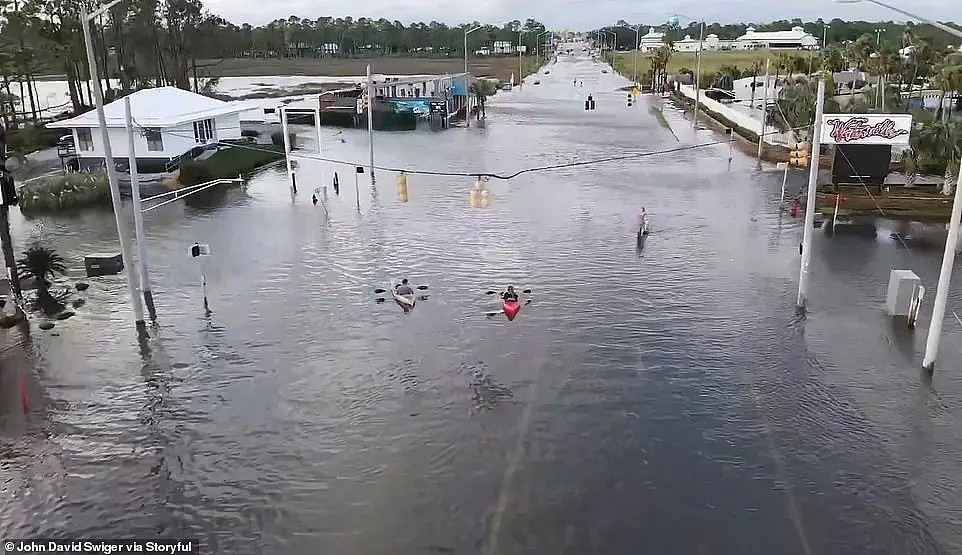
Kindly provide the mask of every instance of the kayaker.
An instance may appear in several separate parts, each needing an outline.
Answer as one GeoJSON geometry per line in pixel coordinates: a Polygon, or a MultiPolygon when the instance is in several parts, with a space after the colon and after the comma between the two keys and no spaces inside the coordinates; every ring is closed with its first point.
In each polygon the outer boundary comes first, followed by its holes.
{"type": "Polygon", "coordinates": [[[506,291],[501,294],[501,298],[506,301],[511,300],[518,302],[519,297],[512,286],[508,286],[506,291]]]}
{"type": "Polygon", "coordinates": [[[396,285],[395,289],[395,293],[399,295],[413,295],[414,293],[413,289],[409,286],[407,278],[403,278],[400,284],[396,285]]]}
{"type": "Polygon", "coordinates": [[[644,206],[643,205],[638,215],[638,219],[639,225],[644,225],[644,224],[647,220],[647,215],[646,210],[644,206]]]}

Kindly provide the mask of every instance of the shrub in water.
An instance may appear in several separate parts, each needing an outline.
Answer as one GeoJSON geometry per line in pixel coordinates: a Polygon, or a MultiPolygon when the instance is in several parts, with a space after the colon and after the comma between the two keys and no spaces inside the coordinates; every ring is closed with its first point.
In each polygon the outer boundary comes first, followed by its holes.
{"type": "Polygon", "coordinates": [[[214,178],[212,171],[202,162],[192,160],[188,160],[181,165],[178,181],[185,186],[189,186],[213,180],[214,178]]]}

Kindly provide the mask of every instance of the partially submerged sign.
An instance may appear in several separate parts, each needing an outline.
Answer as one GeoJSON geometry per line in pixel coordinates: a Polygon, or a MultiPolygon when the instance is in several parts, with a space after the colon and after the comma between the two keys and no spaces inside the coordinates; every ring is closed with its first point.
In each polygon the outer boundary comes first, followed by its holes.
{"type": "Polygon", "coordinates": [[[912,126],[912,115],[908,114],[824,114],[821,129],[821,143],[827,144],[852,145],[856,144],[871,145],[908,145],[912,126]]]}

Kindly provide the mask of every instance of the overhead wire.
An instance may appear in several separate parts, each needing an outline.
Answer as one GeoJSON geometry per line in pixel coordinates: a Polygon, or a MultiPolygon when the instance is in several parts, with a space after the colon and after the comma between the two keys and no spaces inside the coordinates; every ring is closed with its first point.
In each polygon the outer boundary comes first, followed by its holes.
{"type": "MultiPolygon", "coordinates": [[[[605,157],[525,168],[514,172],[504,174],[479,171],[457,171],[417,169],[374,165],[375,170],[394,172],[403,172],[410,175],[420,175],[454,177],[483,177],[501,180],[510,180],[529,173],[590,166],[613,162],[637,159],[675,153],[728,144],[730,139],[680,146],[661,150],[614,155],[605,157]]],[[[324,162],[341,165],[356,166],[368,166],[368,164],[335,159],[291,151],[292,155],[299,159],[324,162]]],[[[278,153],[275,150],[216,139],[215,143],[219,145],[245,149],[257,152],[278,153]]],[[[185,138],[195,138],[191,135],[168,132],[168,134],[185,138]]],[[[777,130],[762,134],[763,136],[779,134],[783,132],[777,130]]],[[[788,129],[793,132],[805,126],[788,129]]],[[[137,126],[144,130],[148,129],[135,122],[137,126]]]]}

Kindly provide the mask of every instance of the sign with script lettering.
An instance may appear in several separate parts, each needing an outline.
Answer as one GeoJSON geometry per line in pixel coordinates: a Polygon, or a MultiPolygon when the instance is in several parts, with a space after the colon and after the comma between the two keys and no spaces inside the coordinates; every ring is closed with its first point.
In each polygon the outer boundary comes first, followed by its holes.
{"type": "Polygon", "coordinates": [[[821,143],[826,144],[843,144],[908,145],[912,126],[912,115],[908,114],[824,114],[821,132],[821,143]]]}

